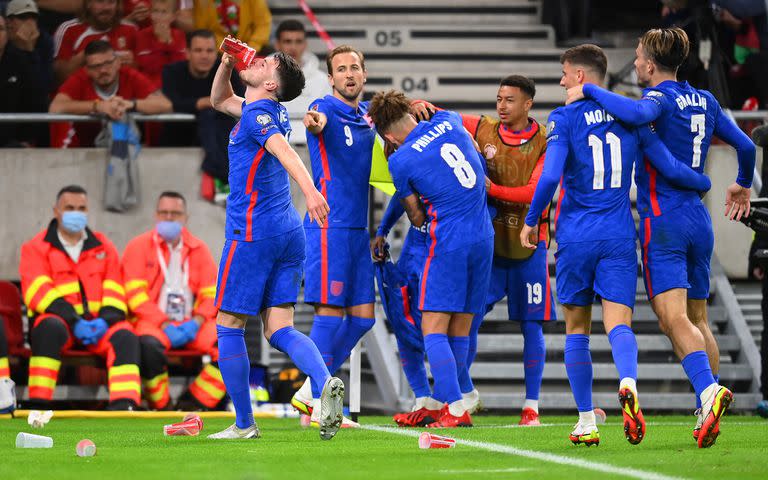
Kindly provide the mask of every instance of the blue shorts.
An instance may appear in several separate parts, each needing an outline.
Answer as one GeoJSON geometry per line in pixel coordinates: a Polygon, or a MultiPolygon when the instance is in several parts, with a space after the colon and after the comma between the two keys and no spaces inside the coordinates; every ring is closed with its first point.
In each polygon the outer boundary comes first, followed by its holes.
{"type": "Polygon", "coordinates": [[[335,228],[322,229],[318,228],[305,228],[307,239],[306,246],[305,281],[304,299],[306,303],[346,307],[368,304],[375,301],[373,265],[369,248],[370,237],[366,229],[335,228]]]}
{"type": "Polygon", "coordinates": [[[216,293],[216,307],[225,312],[253,315],[258,315],[264,310],[270,307],[287,304],[295,304],[300,290],[305,251],[305,240],[303,228],[297,228],[278,236],[249,242],[226,239],[220,263],[216,293]]]}
{"type": "MultiPolygon", "coordinates": [[[[421,326],[421,312],[416,308],[417,304],[415,298],[411,296],[412,287],[418,290],[418,278],[412,279],[402,266],[404,261],[402,254],[397,264],[388,261],[384,263],[376,263],[374,267],[384,310],[391,328],[399,343],[406,345],[414,350],[424,350],[424,344],[421,326]]],[[[421,264],[423,267],[423,257],[421,264]]]]}
{"type": "Polygon", "coordinates": [[[582,306],[592,305],[596,294],[606,300],[634,308],[637,283],[637,256],[635,239],[608,240],[560,244],[556,253],[556,282],[558,299],[560,304],[582,306]]]}
{"type": "Polygon", "coordinates": [[[713,252],[714,238],[711,218],[706,208],[702,205],[680,207],[657,217],[649,217],[642,220],[639,229],[639,234],[643,255],[643,276],[647,294],[649,299],[660,293],[676,288],[688,289],[688,299],[708,299],[710,289],[710,264],[713,252]]]}
{"type": "Polygon", "coordinates": [[[546,242],[541,241],[538,245],[536,250],[530,258],[522,260],[515,260],[494,256],[490,283],[488,292],[486,312],[490,311],[495,303],[507,296],[508,314],[510,320],[523,321],[541,321],[556,320],[556,313],[548,269],[546,242]]]}
{"type": "Polygon", "coordinates": [[[463,248],[428,256],[426,259],[423,272],[420,279],[419,293],[420,299],[419,308],[423,311],[470,313],[481,315],[485,313],[487,293],[490,280],[493,251],[493,236],[463,248]]]}

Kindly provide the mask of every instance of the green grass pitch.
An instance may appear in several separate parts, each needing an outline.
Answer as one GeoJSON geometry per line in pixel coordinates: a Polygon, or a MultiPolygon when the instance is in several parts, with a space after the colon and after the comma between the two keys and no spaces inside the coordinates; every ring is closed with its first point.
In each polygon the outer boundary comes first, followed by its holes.
{"type": "MultiPolygon", "coordinates": [[[[114,480],[175,479],[335,479],[429,479],[434,478],[557,479],[639,478],[768,479],[768,421],[754,417],[726,416],[721,426],[721,435],[714,447],[704,450],[697,449],[691,434],[694,416],[650,416],[646,439],[638,446],[629,445],[624,438],[620,418],[614,415],[600,428],[601,444],[597,447],[574,446],[566,439],[575,417],[543,417],[544,427],[509,428],[517,418],[477,415],[475,428],[435,431],[459,439],[456,448],[443,450],[419,450],[416,437],[380,430],[342,430],[333,441],[320,441],[317,428],[300,428],[297,419],[259,419],[262,438],[242,441],[212,441],[204,437],[231,424],[230,418],[206,419],[203,432],[197,437],[163,437],[162,428],[170,419],[54,419],[42,430],[32,430],[24,419],[0,420],[0,479],[114,480]],[[20,430],[54,437],[53,449],[15,449],[15,436],[20,430]],[[84,437],[93,440],[98,448],[96,457],[82,458],[75,455],[75,444],[84,437]],[[632,477],[619,473],[624,468],[635,470],[632,477]]],[[[362,417],[363,426],[392,426],[389,417],[362,417]]]]}

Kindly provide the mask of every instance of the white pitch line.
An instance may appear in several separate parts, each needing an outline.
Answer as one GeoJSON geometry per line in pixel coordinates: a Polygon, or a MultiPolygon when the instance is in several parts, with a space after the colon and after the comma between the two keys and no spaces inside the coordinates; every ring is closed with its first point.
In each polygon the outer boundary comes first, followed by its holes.
{"type": "MultiPolygon", "coordinates": [[[[576,422],[567,423],[546,423],[536,426],[532,426],[512,424],[492,424],[476,425],[472,427],[475,429],[529,429],[553,427],[572,427],[576,422]]],[[[752,426],[768,428],[768,422],[751,422],[729,421],[727,419],[721,424],[725,426],[752,426]]],[[[646,426],[690,426],[693,428],[694,421],[689,422],[646,422],[646,426]]],[[[598,424],[599,429],[601,425],[612,426],[621,426],[621,423],[612,421],[605,424],[598,424]]],[[[382,427],[390,427],[390,425],[378,425],[382,427]]]]}
{"type": "Polygon", "coordinates": [[[523,468],[509,468],[505,469],[496,469],[456,470],[439,470],[438,473],[455,474],[474,474],[497,473],[518,473],[531,471],[533,469],[523,468]]]}
{"type": "MultiPolygon", "coordinates": [[[[526,450],[515,447],[487,442],[482,442],[456,438],[456,445],[463,445],[492,452],[508,454],[558,464],[582,468],[589,470],[645,480],[680,480],[682,477],[674,477],[652,472],[625,467],[619,467],[611,465],[532,450],[526,450]]],[[[362,425],[363,429],[417,438],[421,431],[407,430],[391,427],[381,427],[362,425]]]]}

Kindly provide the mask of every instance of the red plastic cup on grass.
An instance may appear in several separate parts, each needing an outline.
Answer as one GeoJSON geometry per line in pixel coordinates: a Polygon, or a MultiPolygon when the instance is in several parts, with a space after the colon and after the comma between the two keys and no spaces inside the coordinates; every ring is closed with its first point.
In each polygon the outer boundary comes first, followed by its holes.
{"type": "Polygon", "coordinates": [[[82,439],[76,446],[76,454],[80,457],[90,457],[96,455],[96,447],[93,441],[86,439],[82,439]]]}
{"type": "Polygon", "coordinates": [[[194,420],[198,422],[199,429],[201,432],[203,428],[203,422],[200,416],[194,413],[189,413],[183,418],[182,422],[186,422],[190,420],[194,420]]]}
{"type": "Polygon", "coordinates": [[[456,444],[456,440],[452,438],[438,435],[428,432],[423,432],[419,437],[419,448],[423,449],[446,448],[453,448],[456,444]]]}
{"type": "Polygon", "coordinates": [[[247,44],[229,36],[224,38],[219,48],[223,52],[233,56],[237,61],[234,67],[236,70],[241,71],[247,69],[259,57],[258,52],[247,44]]]}
{"type": "Polygon", "coordinates": [[[185,421],[164,426],[164,436],[195,436],[199,435],[201,428],[199,419],[193,418],[185,421]]]}

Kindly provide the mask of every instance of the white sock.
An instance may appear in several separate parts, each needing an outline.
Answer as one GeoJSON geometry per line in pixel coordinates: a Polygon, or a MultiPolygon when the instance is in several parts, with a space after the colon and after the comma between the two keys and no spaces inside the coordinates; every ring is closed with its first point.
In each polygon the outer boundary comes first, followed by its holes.
{"type": "Polygon", "coordinates": [[[311,417],[311,421],[318,421],[320,415],[321,407],[321,403],[320,399],[313,399],[312,402],[313,408],[311,417]]]}
{"type": "Polygon", "coordinates": [[[431,397],[426,397],[426,399],[424,402],[424,408],[428,409],[429,410],[441,410],[443,407],[443,402],[441,402],[431,397]]]}
{"type": "Polygon", "coordinates": [[[524,402],[523,409],[529,408],[533,410],[538,414],[538,400],[536,400],[526,399],[524,402]]]}
{"type": "Polygon", "coordinates": [[[426,402],[429,397],[417,397],[415,400],[414,405],[412,411],[416,411],[420,409],[425,407],[426,402]]]}
{"type": "Polygon", "coordinates": [[[297,392],[296,395],[298,399],[307,402],[311,401],[312,397],[311,382],[308,376],[305,381],[297,392]]]}
{"type": "Polygon", "coordinates": [[[449,413],[456,417],[460,417],[465,413],[466,409],[463,400],[459,400],[449,404],[449,413]]]}
{"type": "Polygon", "coordinates": [[[596,420],[595,415],[593,410],[585,412],[579,412],[579,422],[583,425],[596,425],[596,420]]]}
{"type": "Polygon", "coordinates": [[[474,389],[470,392],[466,393],[462,393],[462,397],[471,401],[475,401],[479,397],[479,393],[477,389],[474,389]]]}
{"type": "Polygon", "coordinates": [[[630,388],[633,392],[637,392],[637,389],[636,380],[630,377],[625,377],[620,380],[620,389],[626,387],[630,388]]]}
{"type": "Polygon", "coordinates": [[[703,405],[709,401],[717,390],[718,384],[714,383],[710,385],[701,393],[700,398],[702,405],[703,405]]]}

